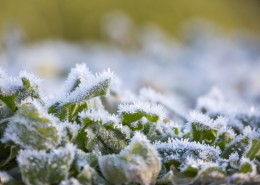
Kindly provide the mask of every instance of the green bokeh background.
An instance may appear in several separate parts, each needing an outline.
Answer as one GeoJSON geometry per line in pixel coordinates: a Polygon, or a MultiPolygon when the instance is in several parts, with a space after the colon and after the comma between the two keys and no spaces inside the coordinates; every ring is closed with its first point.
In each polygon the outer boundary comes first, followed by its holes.
{"type": "Polygon", "coordinates": [[[101,28],[101,23],[105,15],[112,11],[123,11],[131,17],[138,26],[148,22],[155,23],[174,35],[178,32],[183,23],[192,18],[202,18],[212,21],[224,31],[227,32],[243,29],[249,30],[256,33],[260,33],[260,0],[0,0],[0,33],[2,36],[9,24],[14,24],[20,26],[22,30],[26,33],[26,39],[34,41],[49,38],[65,39],[75,41],[79,41],[87,39],[102,39],[101,28]]]}

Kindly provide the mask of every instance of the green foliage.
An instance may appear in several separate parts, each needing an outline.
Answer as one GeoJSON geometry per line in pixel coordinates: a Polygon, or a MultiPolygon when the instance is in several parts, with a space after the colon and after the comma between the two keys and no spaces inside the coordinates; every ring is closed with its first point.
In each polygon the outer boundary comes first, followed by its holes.
{"type": "MultiPolygon", "coordinates": [[[[89,71],[85,65],[77,65],[71,72],[65,84],[64,94],[51,100],[40,96],[38,81],[33,76],[22,72],[19,77],[12,80],[4,74],[0,77],[0,184],[25,185],[37,184],[44,185],[73,185],[126,184],[130,185],[167,184],[181,185],[192,184],[233,184],[260,183],[260,159],[260,131],[250,126],[257,125],[259,116],[249,114],[245,117],[238,113],[231,116],[218,113],[211,114],[194,111],[189,116],[183,117],[177,121],[172,120],[177,114],[173,111],[166,112],[170,109],[164,106],[166,99],[160,95],[161,104],[157,97],[150,96],[148,100],[142,97],[137,97],[136,101],[127,103],[120,101],[121,92],[109,93],[109,89],[113,78],[110,72],[94,75],[89,71]],[[109,113],[110,96],[113,105],[118,105],[118,112],[114,114],[109,113]],[[106,102],[107,106],[103,106],[102,102],[106,102]]],[[[158,96],[149,89],[149,93],[158,96]]]]}

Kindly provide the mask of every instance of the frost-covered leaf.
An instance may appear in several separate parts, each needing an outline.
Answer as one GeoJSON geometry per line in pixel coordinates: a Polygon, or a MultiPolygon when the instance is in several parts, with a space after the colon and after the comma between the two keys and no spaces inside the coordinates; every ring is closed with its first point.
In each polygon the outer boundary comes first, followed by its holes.
{"type": "Polygon", "coordinates": [[[77,177],[78,181],[82,184],[81,185],[108,185],[111,184],[107,182],[102,176],[98,174],[96,170],[91,167],[87,165],[86,165],[81,172],[77,177]]]}
{"type": "Polygon", "coordinates": [[[163,142],[168,140],[170,138],[178,138],[180,135],[180,126],[174,122],[166,122],[168,123],[163,122],[159,122],[156,124],[145,124],[143,131],[142,131],[151,142],[157,141],[159,140],[163,142]]]}
{"type": "Polygon", "coordinates": [[[226,158],[228,158],[232,153],[237,152],[239,155],[241,157],[245,151],[245,150],[249,144],[250,142],[248,137],[246,136],[237,136],[234,141],[233,141],[228,145],[227,146],[223,152],[221,153],[221,157],[226,158]]]}
{"type": "Polygon", "coordinates": [[[244,156],[252,160],[260,153],[260,132],[258,131],[253,130],[248,126],[244,128],[243,135],[241,135],[237,136],[225,149],[221,155],[222,157],[227,158],[231,153],[236,152],[238,153],[240,157],[244,156]]]}
{"type": "Polygon", "coordinates": [[[132,104],[123,104],[119,105],[119,111],[118,111],[121,116],[122,120],[122,124],[125,125],[129,126],[132,130],[143,130],[146,124],[150,122],[155,123],[157,123],[159,120],[162,121],[166,118],[166,114],[165,114],[163,106],[156,104],[151,104],[147,102],[136,102],[132,104]]]}
{"type": "Polygon", "coordinates": [[[24,150],[20,152],[17,158],[18,163],[22,176],[23,180],[26,185],[38,185],[53,184],[57,184],[66,179],[69,174],[69,170],[74,158],[75,148],[73,145],[67,145],[63,148],[60,148],[49,151],[51,152],[42,151],[28,150],[24,150]]]}
{"type": "Polygon", "coordinates": [[[232,129],[228,129],[219,134],[218,138],[215,144],[217,146],[219,146],[222,151],[223,151],[228,144],[233,141],[236,135],[235,134],[233,130],[232,129]]]}
{"type": "MultiPolygon", "coordinates": [[[[67,85],[71,88],[70,92],[58,98],[54,104],[49,107],[49,113],[51,113],[55,115],[61,119],[63,121],[67,120],[69,121],[73,121],[79,112],[88,107],[87,106],[86,101],[94,98],[99,96],[103,96],[107,94],[109,89],[109,87],[113,73],[109,70],[106,72],[101,73],[103,74],[89,75],[89,79],[82,80],[83,78],[80,80],[75,82],[74,87],[72,84],[73,79],[67,81],[67,85]]],[[[73,75],[73,71],[69,77],[71,79],[73,75]]]]}
{"type": "Polygon", "coordinates": [[[204,143],[209,144],[213,145],[215,142],[218,136],[218,130],[221,129],[221,126],[218,119],[214,121],[204,114],[196,112],[192,112],[190,116],[190,120],[189,121],[191,125],[191,139],[194,141],[196,141],[201,143],[206,142],[204,143]]]}
{"type": "Polygon", "coordinates": [[[246,158],[242,158],[240,162],[240,166],[239,171],[241,173],[247,173],[252,175],[256,175],[257,174],[256,170],[256,166],[253,162],[246,158]]]}
{"type": "Polygon", "coordinates": [[[257,131],[253,129],[250,128],[252,127],[247,126],[244,131],[244,135],[248,135],[249,139],[250,139],[250,143],[248,147],[247,146],[246,157],[249,158],[251,160],[252,160],[258,155],[260,155],[260,129],[257,130],[257,131]]]}
{"type": "Polygon", "coordinates": [[[62,139],[61,139],[63,143],[72,142],[70,143],[75,143],[76,140],[80,129],[80,125],[79,125],[75,123],[65,122],[60,123],[59,125],[62,129],[62,139]]]}
{"type": "Polygon", "coordinates": [[[6,104],[12,111],[16,111],[17,108],[22,101],[28,98],[41,100],[40,99],[39,88],[40,80],[39,80],[33,75],[24,71],[20,73],[18,78],[9,77],[5,76],[1,78],[0,79],[0,100],[6,104]]]}
{"type": "Polygon", "coordinates": [[[146,137],[138,133],[132,138],[132,140],[128,147],[117,155],[108,155],[99,157],[98,162],[102,173],[108,181],[114,184],[121,184],[133,182],[138,183],[145,185],[150,184],[154,184],[161,167],[160,159],[158,154],[154,147],[150,144],[146,137]]]}
{"type": "Polygon", "coordinates": [[[78,174],[85,166],[89,166],[95,168],[97,166],[98,160],[97,154],[93,153],[86,153],[81,150],[77,149],[75,153],[74,161],[73,162],[72,166],[76,171],[78,174]]]}
{"type": "Polygon", "coordinates": [[[44,109],[40,104],[35,101],[29,101],[21,105],[15,115],[9,119],[9,123],[7,128],[6,128],[2,142],[7,142],[11,141],[18,145],[22,148],[31,149],[50,149],[56,147],[59,143],[61,138],[59,128],[56,124],[56,120],[52,116],[48,115],[44,109]]]}
{"type": "Polygon", "coordinates": [[[4,102],[0,101],[0,119],[2,123],[2,120],[9,117],[13,115],[13,113],[12,109],[9,108],[4,102]]]}
{"type": "Polygon", "coordinates": [[[107,154],[118,153],[127,146],[128,140],[130,137],[130,132],[120,124],[117,122],[119,121],[117,117],[109,114],[105,111],[87,110],[89,111],[82,112],[80,115],[82,122],[82,127],[80,131],[79,136],[77,140],[80,148],[89,152],[95,151],[99,151],[103,154],[107,154]]]}
{"type": "Polygon", "coordinates": [[[85,83],[93,79],[94,77],[94,76],[87,67],[85,63],[84,65],[83,63],[81,64],[76,64],[75,68],[72,68],[69,74],[65,83],[65,92],[68,93],[69,93],[75,90],[81,83],[85,83]]]}
{"type": "Polygon", "coordinates": [[[185,166],[185,160],[186,162],[187,158],[191,158],[195,160],[202,160],[207,161],[209,162],[213,160],[214,161],[218,159],[221,152],[219,148],[215,148],[211,146],[194,142],[189,142],[189,140],[187,139],[183,139],[181,140],[177,139],[173,139],[169,138],[168,142],[159,142],[154,143],[155,146],[159,152],[161,156],[163,164],[169,169],[171,165],[174,165],[178,169],[183,162],[185,166]]]}

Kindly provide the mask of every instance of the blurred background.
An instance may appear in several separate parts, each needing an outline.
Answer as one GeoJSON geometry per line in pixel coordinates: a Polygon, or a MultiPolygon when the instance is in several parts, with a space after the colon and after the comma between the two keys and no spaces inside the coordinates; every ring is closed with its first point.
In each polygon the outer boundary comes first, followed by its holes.
{"type": "Polygon", "coordinates": [[[0,66],[10,74],[16,75],[20,70],[26,70],[35,73],[46,81],[45,91],[49,93],[58,92],[57,84],[64,80],[71,67],[78,63],[86,63],[92,71],[101,71],[109,67],[116,72],[122,80],[122,85],[135,91],[143,86],[150,86],[160,91],[184,96],[192,101],[200,95],[209,91],[212,87],[217,86],[227,93],[248,99],[253,102],[260,102],[260,0],[196,0],[192,1],[184,0],[162,0],[158,1],[146,0],[63,0],[0,0],[0,66]]]}
{"type": "Polygon", "coordinates": [[[63,39],[74,41],[80,41],[88,39],[104,39],[101,28],[102,21],[107,14],[114,11],[121,11],[125,13],[139,26],[148,23],[154,23],[173,35],[178,35],[181,27],[185,22],[195,18],[202,18],[213,22],[219,26],[225,32],[235,31],[238,29],[247,29],[256,33],[260,32],[260,0],[251,0],[247,1],[243,0],[196,0],[192,1],[186,0],[163,0],[159,1],[147,0],[97,0],[93,1],[89,0],[28,0],[24,1],[18,0],[0,0],[0,28],[2,33],[12,24],[19,26],[26,34],[28,41],[36,41],[48,38],[63,39]]]}

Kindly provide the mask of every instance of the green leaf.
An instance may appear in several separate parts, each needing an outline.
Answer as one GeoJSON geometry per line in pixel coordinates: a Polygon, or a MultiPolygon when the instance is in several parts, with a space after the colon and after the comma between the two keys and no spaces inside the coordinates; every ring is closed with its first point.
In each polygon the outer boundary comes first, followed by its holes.
{"type": "Polygon", "coordinates": [[[28,185],[36,185],[57,184],[66,179],[69,174],[69,170],[73,160],[74,156],[74,152],[75,148],[71,145],[68,145],[63,148],[54,149],[49,152],[43,151],[25,150],[20,152],[17,159],[18,163],[22,176],[23,181],[28,185]]]}
{"type": "Polygon", "coordinates": [[[93,82],[94,84],[88,86],[84,84],[83,85],[79,85],[75,90],[70,93],[65,97],[57,102],[51,106],[49,108],[48,112],[53,114],[58,117],[61,121],[72,121],[76,120],[78,113],[87,108],[87,106],[86,101],[94,98],[99,96],[103,96],[107,94],[109,87],[111,79],[112,78],[109,77],[105,78],[100,78],[102,79],[95,81],[97,82],[93,82]]]}
{"type": "Polygon", "coordinates": [[[101,125],[92,124],[87,126],[84,130],[84,131],[86,135],[85,149],[89,152],[96,150],[100,151],[103,154],[107,154],[118,153],[127,146],[128,141],[125,134],[117,128],[106,127],[102,125],[101,125]]]}
{"type": "Polygon", "coordinates": [[[6,96],[5,96],[2,94],[0,94],[0,100],[4,102],[12,111],[16,111],[17,108],[16,107],[15,99],[17,98],[19,93],[17,92],[14,93],[10,95],[6,96]]]}
{"type": "Polygon", "coordinates": [[[250,163],[243,163],[240,168],[239,172],[242,173],[251,173],[253,170],[252,164],[250,163]]]}
{"type": "Polygon", "coordinates": [[[215,142],[218,136],[218,130],[202,124],[197,122],[193,122],[192,125],[191,135],[191,139],[192,141],[196,141],[201,143],[205,142],[207,144],[211,144],[212,146],[215,142]]]}

